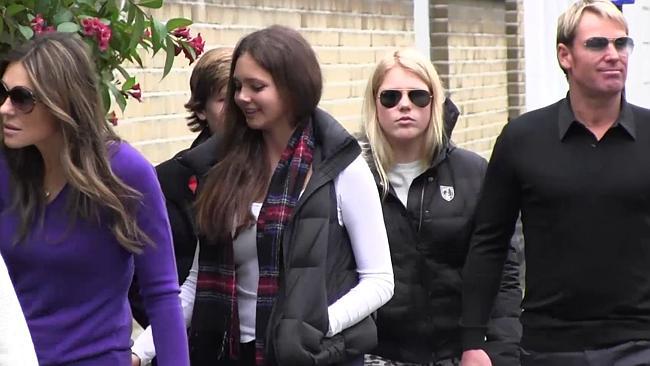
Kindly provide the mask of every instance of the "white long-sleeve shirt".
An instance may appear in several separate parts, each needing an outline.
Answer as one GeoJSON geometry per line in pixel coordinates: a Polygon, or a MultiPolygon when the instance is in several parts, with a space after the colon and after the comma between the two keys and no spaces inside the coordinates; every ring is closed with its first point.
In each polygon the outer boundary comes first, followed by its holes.
{"type": "Polygon", "coordinates": [[[20,305],[15,292],[5,264],[3,259],[0,256],[0,366],[11,366],[15,365],[30,366],[38,366],[38,364],[32,340],[20,305]]]}
{"type": "MultiPolygon", "coordinates": [[[[364,159],[360,156],[343,170],[335,180],[335,189],[337,194],[338,223],[346,228],[350,238],[359,276],[359,283],[346,294],[328,307],[329,329],[327,336],[332,336],[362,320],[388,301],[393,296],[394,284],[393,273],[380,199],[373,176],[364,159]]],[[[190,273],[181,287],[180,297],[186,324],[190,325],[193,310],[198,272],[199,248],[198,244],[190,273]]],[[[135,341],[132,350],[141,360],[144,366],[156,355],[150,326],[135,341]]],[[[255,329],[255,314],[242,315],[242,309],[255,309],[239,302],[240,323],[243,319],[242,336],[245,342],[251,340],[250,331],[255,329]]],[[[245,230],[235,240],[235,261],[242,247],[255,247],[255,242],[247,243],[237,241],[245,237],[254,239],[256,235],[247,235],[245,230]]],[[[259,207],[254,204],[252,210],[254,214],[259,214],[259,207]]],[[[250,289],[252,285],[238,284],[238,292],[240,285],[250,289]]],[[[246,231],[256,230],[254,225],[246,231]]],[[[255,290],[257,285],[257,280],[253,279],[255,290]]]]}

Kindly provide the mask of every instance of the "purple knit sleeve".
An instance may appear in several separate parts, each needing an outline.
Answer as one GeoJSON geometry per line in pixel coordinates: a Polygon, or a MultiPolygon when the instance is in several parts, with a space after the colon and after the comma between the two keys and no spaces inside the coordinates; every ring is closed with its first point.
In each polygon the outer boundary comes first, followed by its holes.
{"type": "Polygon", "coordinates": [[[179,288],[170,227],[164,200],[153,166],[148,162],[134,149],[123,143],[117,155],[125,155],[121,161],[126,161],[128,165],[124,170],[128,172],[124,178],[125,182],[143,194],[137,215],[138,225],[155,244],[146,246],[143,253],[135,256],[135,270],[137,274],[143,300],[153,331],[154,344],[157,352],[158,366],[189,366],[188,341],[179,298],[179,288]]]}
{"type": "Polygon", "coordinates": [[[4,153],[0,147],[0,212],[2,212],[8,203],[6,203],[8,195],[9,187],[9,168],[6,161],[4,153]]]}

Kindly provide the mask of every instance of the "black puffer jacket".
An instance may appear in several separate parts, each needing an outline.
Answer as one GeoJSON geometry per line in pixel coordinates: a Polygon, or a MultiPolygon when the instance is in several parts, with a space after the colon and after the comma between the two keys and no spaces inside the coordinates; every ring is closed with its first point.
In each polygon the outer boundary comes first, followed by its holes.
{"type": "MultiPolygon", "coordinates": [[[[268,365],[344,365],[350,360],[372,349],[376,344],[376,329],[373,319],[369,317],[331,338],[325,338],[328,328],[328,307],[358,283],[355,260],[347,232],[338,222],[334,181],[341,171],[359,156],[360,149],[355,139],[326,112],[317,109],[312,116],[316,146],[314,151],[313,172],[294,210],[290,222],[283,235],[280,287],[267,328],[266,356],[268,365]]],[[[194,306],[190,338],[190,353],[192,366],[214,366],[224,355],[222,339],[230,321],[219,310],[219,305],[206,296],[197,296],[194,306]]],[[[184,161],[199,177],[203,177],[218,160],[218,136],[214,136],[205,143],[184,155],[184,161]]],[[[219,252],[218,247],[210,244],[206,238],[200,237],[199,267],[210,266],[219,252]]]]}
{"type": "MultiPolygon", "coordinates": [[[[473,217],[487,164],[484,159],[473,153],[448,143],[433,160],[429,168],[415,179],[410,187],[405,208],[391,187],[382,205],[390,246],[395,278],[395,292],[393,298],[377,312],[378,346],[373,353],[390,359],[418,363],[424,363],[461,355],[460,327],[462,279],[461,275],[473,226],[473,217]]],[[[519,272],[515,250],[511,248],[511,252],[505,267],[501,291],[496,303],[488,336],[488,351],[494,365],[518,365],[518,344],[521,334],[519,319],[522,293],[519,283],[519,272]]],[[[447,100],[445,104],[445,129],[450,136],[459,114],[454,104],[447,100]]],[[[377,177],[368,144],[361,140],[365,155],[377,177]]]]}

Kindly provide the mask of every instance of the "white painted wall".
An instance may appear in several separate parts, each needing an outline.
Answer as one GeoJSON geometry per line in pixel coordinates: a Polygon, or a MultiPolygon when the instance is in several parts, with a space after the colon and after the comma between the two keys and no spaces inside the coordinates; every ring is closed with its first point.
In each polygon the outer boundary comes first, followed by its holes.
{"type": "Polygon", "coordinates": [[[628,74],[626,88],[626,96],[628,101],[646,108],[650,108],[650,0],[636,0],[634,4],[627,5],[623,5],[623,12],[628,22],[630,36],[635,40],[635,47],[628,66],[628,74]]]}
{"type": "MultiPolygon", "coordinates": [[[[533,110],[550,104],[564,97],[568,89],[568,84],[557,62],[555,44],[557,17],[575,0],[524,0],[524,18],[526,93],[526,110],[533,110]]],[[[626,90],[627,99],[635,104],[650,108],[650,0],[636,0],[634,4],[623,6],[623,11],[630,26],[630,35],[635,41],[635,49],[630,58],[626,90]]]]}
{"type": "Polygon", "coordinates": [[[430,57],[430,35],[429,4],[429,0],[413,0],[414,8],[414,19],[415,41],[416,45],[415,46],[420,52],[428,58],[430,57]]]}

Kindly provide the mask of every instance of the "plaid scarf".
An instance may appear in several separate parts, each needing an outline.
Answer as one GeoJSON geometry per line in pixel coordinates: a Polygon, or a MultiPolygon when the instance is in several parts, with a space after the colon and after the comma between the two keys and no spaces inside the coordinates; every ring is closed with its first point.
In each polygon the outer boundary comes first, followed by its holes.
{"type": "MultiPolygon", "coordinates": [[[[279,286],[281,242],[284,230],[290,218],[305,183],[305,179],[312,162],[314,144],[312,124],[310,120],[301,128],[297,128],[292,135],[273,174],[257,223],[257,248],[259,268],[259,276],[256,321],[256,365],[265,365],[264,353],[266,329],[279,286]]],[[[219,322],[224,325],[221,341],[216,350],[220,358],[226,351],[230,359],[239,359],[240,329],[237,302],[236,275],[233,240],[208,247],[201,247],[195,306],[195,314],[213,314],[208,318],[197,318],[194,327],[198,328],[205,327],[217,330],[219,322]]]]}
{"type": "Polygon", "coordinates": [[[261,366],[265,365],[264,352],[266,331],[271,312],[279,287],[280,259],[283,234],[302,191],[304,186],[305,180],[313,159],[314,143],[311,120],[301,129],[296,129],[290,139],[272,176],[266,197],[257,220],[257,249],[259,268],[259,279],[257,295],[256,334],[256,365],[261,366]]]}

